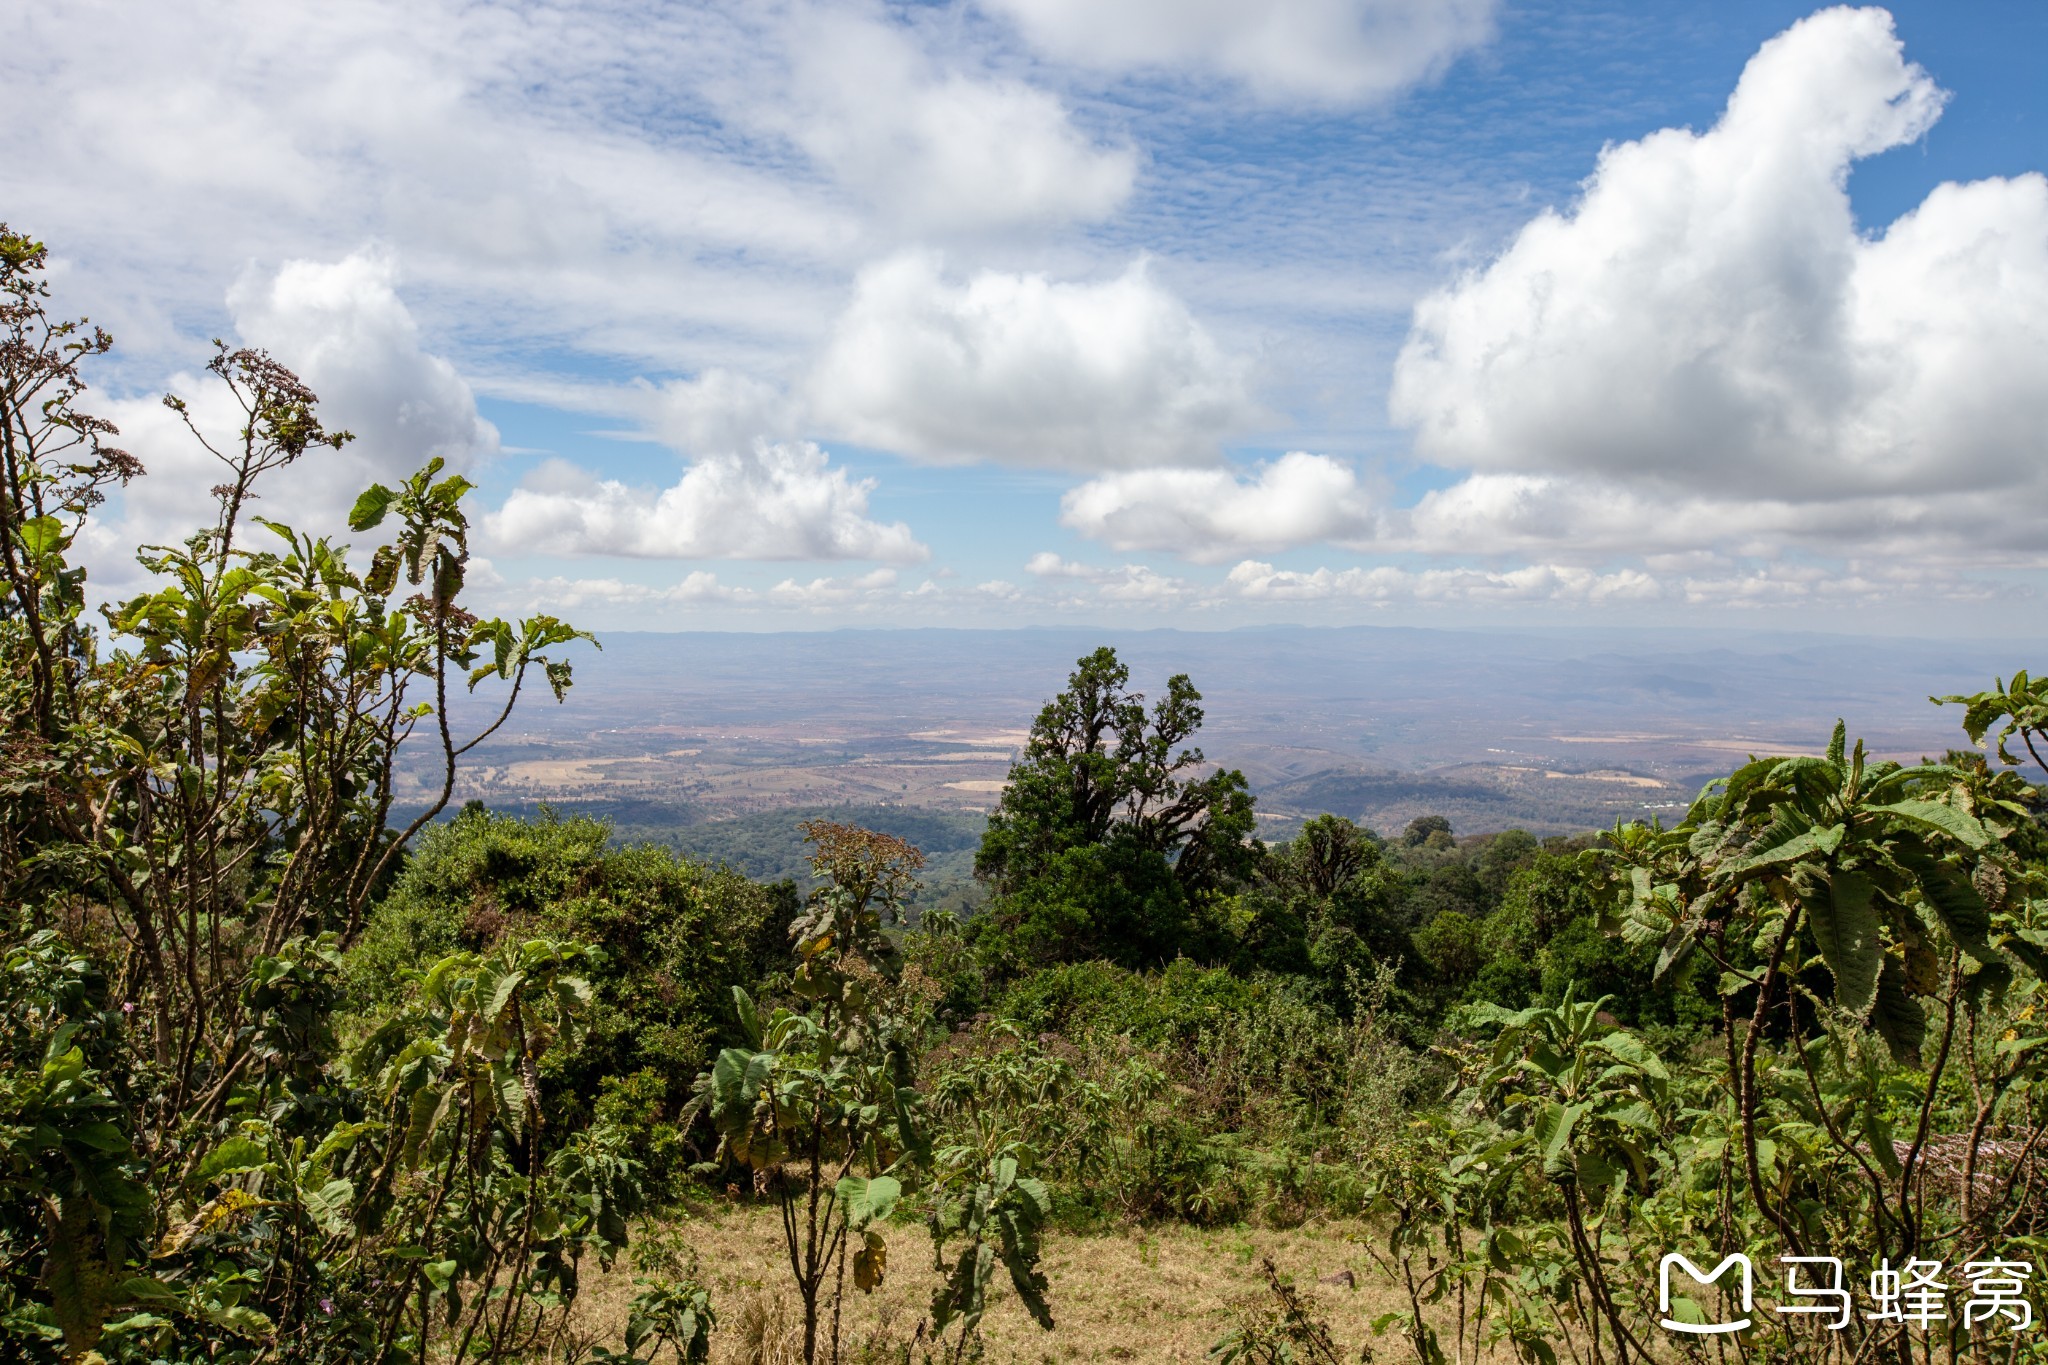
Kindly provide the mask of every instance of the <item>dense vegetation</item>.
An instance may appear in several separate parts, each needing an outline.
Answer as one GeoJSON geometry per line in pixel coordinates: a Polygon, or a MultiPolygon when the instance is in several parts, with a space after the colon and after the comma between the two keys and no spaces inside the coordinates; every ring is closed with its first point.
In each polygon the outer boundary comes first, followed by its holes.
{"type": "MultiPolygon", "coordinates": [[[[664,1210],[706,1198],[758,1203],[778,1228],[805,1360],[844,1357],[843,1307],[884,1280],[922,1219],[936,1287],[915,1331],[859,1348],[889,1359],[973,1359],[992,1297],[1007,1291],[1051,1331],[1061,1291],[1039,1264],[1047,1228],[1357,1218],[1408,1307],[1379,1323],[1424,1365],[1495,1352],[1540,1365],[1680,1354],[1656,1321],[1706,1322],[1730,1306],[1695,1288],[1662,1305],[1648,1268],[1667,1252],[1756,1258],[1759,1307],[1732,1346],[1746,1358],[1898,1362],[1943,1349],[2009,1353],[2012,1319],[1786,1318],[1774,1256],[1843,1257],[1853,1284],[1879,1264],[2032,1260],[2043,1236],[2048,1006],[2041,777],[2048,687],[2024,674],[1960,704],[1972,749],[1911,767],[1872,761],[1838,729],[1823,757],[1757,758],[1707,788],[1679,822],[1541,842],[1518,831],[1466,838],[1432,816],[1389,838],[1326,815],[1275,847],[1260,843],[1244,778],[1204,763],[1200,693],[1181,676],[1149,707],[1112,651],[1089,654],[1043,711],[973,857],[986,896],[968,913],[908,912],[926,861],[909,828],[808,819],[805,885],[629,840],[589,817],[446,810],[458,762],[481,737],[449,730],[448,689],[499,689],[499,725],[537,681],[568,689],[567,624],[484,620],[464,608],[467,484],[434,468],[357,501],[351,528],[396,532],[364,556],[247,513],[255,487],[341,443],[300,381],[260,352],[221,350],[211,369],[246,414],[235,433],[200,432],[224,465],[217,520],[180,545],[141,551],[155,587],[90,619],[74,546],[104,496],[144,472],[78,404],[105,335],[46,313],[41,246],[0,228],[0,850],[8,1008],[0,1018],[0,1344],[10,1358],[72,1362],[705,1360],[719,1339],[718,1304],[662,1224],[664,1210]],[[651,1240],[623,1336],[594,1341],[577,1316],[585,1276],[630,1248],[651,1240]],[[399,824],[392,775],[413,746],[438,760],[439,801],[399,824]]],[[[1270,1295],[1215,1345],[1221,1361],[1336,1360],[1312,1303],[1269,1266],[1270,1295]]]]}

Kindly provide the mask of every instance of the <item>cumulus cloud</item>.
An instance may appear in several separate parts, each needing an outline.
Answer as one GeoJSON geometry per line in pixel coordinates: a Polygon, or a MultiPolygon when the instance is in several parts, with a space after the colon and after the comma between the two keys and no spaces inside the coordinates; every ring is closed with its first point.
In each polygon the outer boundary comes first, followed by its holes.
{"type": "Polygon", "coordinates": [[[875,604],[889,596],[897,581],[896,570],[879,568],[862,575],[839,578],[824,576],[814,578],[806,583],[787,578],[773,586],[765,595],[766,601],[781,607],[820,610],[875,604]]]}
{"type": "Polygon", "coordinates": [[[849,438],[944,464],[989,460],[1019,465],[1089,470],[1216,463],[1220,440],[1252,416],[1245,362],[1224,352],[1178,298],[1154,281],[1142,260],[1114,279],[1095,283],[1054,282],[1042,275],[982,271],[960,284],[946,278],[936,255],[919,252],[895,256],[861,272],[851,304],[837,322],[810,385],[814,412],[849,438]]]}
{"type": "Polygon", "coordinates": [[[901,563],[923,560],[930,554],[903,522],[883,524],[867,516],[872,480],[854,480],[816,444],[756,442],[747,452],[708,455],[692,463],[678,483],[656,493],[614,480],[596,480],[559,461],[543,466],[484,521],[492,543],[503,552],[667,558],[723,558],[801,560],[864,559],[901,563]]]}
{"type": "MultiPolygon", "coordinates": [[[[396,290],[396,265],[388,255],[360,251],[335,262],[292,261],[273,272],[248,272],[228,293],[227,304],[240,343],[265,349],[297,373],[320,398],[320,414],[329,429],[348,429],[357,438],[339,451],[317,449],[258,485],[254,512],[313,532],[341,533],[354,498],[372,482],[393,483],[437,457],[462,472],[497,449],[497,431],[479,417],[470,387],[447,360],[424,350],[415,321],[396,290]]],[[[209,489],[227,480],[227,470],[154,398],[109,404],[107,414],[122,427],[122,443],[142,458],[149,472],[124,492],[118,519],[93,531],[93,542],[111,572],[125,572],[125,547],[178,540],[214,520],[215,504],[209,489]]],[[[188,403],[196,425],[218,449],[229,449],[245,417],[220,382],[210,375],[183,374],[169,386],[188,403]]]]}
{"type": "Polygon", "coordinates": [[[1044,51],[1063,60],[1105,68],[1188,67],[1237,80],[1265,98],[1340,103],[1382,98],[1436,75],[1459,54],[1490,39],[1496,0],[1268,0],[1256,5],[1234,0],[983,0],[988,7],[1010,16],[1025,36],[1044,51]]]}
{"type": "Polygon", "coordinates": [[[1046,551],[1034,555],[1025,565],[1026,572],[1041,578],[1086,578],[1096,571],[1087,566],[1066,560],[1054,552],[1046,551]]]}
{"type": "Polygon", "coordinates": [[[1145,469],[1106,475],[1069,491],[1062,499],[1062,522],[1071,529],[1120,550],[1165,550],[1196,562],[1219,562],[1247,552],[1268,552],[1320,541],[1361,542],[1371,540],[1380,514],[1352,467],[1326,456],[1295,452],[1256,467],[1248,481],[1232,471],[1213,469],[1145,469]]]}
{"type": "Polygon", "coordinates": [[[787,33],[792,55],[784,97],[770,104],[745,101],[756,117],[780,127],[838,178],[891,218],[927,229],[978,229],[1101,219],[1119,208],[1132,189],[1138,156],[1128,144],[1097,140],[1078,129],[1058,96],[1013,78],[940,68],[901,25],[857,12],[805,5],[793,12],[787,33]]]}
{"type": "Polygon", "coordinates": [[[1531,221],[1497,259],[1421,302],[1395,372],[1389,407],[1427,459],[1477,476],[1417,510],[1420,531],[1560,542],[1602,537],[1648,549],[1673,534],[1680,542],[1783,544],[1876,531],[1922,547],[2047,546],[2048,476],[2037,443],[2048,409],[2038,358],[2048,350],[2048,181],[2038,174],[1942,186],[1878,235],[1860,234],[1844,187],[1853,162],[1920,137],[1939,115],[1945,95],[1906,58],[1884,11],[1828,9],[1767,42],[1749,63],[1720,120],[1704,134],[1674,128],[1604,151],[1578,205],[1531,221]]]}
{"type": "Polygon", "coordinates": [[[790,403],[782,391],[762,380],[714,366],[687,380],[674,381],[660,388],[653,405],[651,425],[655,433],[675,448],[695,454],[739,450],[763,435],[785,435],[794,423],[790,403]]]}
{"type": "Polygon", "coordinates": [[[1145,565],[1129,564],[1113,567],[1097,567],[1066,560],[1052,552],[1039,552],[1025,566],[1026,572],[1043,580],[1063,580],[1092,588],[1094,597],[1104,601],[1134,605],[1164,606],[1197,600],[1201,595],[1200,589],[1186,580],[1160,574],[1145,565]]]}

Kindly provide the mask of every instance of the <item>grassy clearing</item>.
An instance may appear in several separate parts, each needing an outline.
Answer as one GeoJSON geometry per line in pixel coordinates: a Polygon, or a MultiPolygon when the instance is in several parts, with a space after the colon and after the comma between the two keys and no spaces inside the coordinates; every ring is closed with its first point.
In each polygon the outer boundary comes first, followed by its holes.
{"type": "MultiPolygon", "coordinates": [[[[1199,1362],[1241,1306],[1271,1300],[1259,1267],[1266,1255],[1315,1302],[1349,1359],[1370,1341],[1373,1318],[1408,1306],[1397,1288],[1374,1266],[1360,1241],[1368,1229],[1353,1222],[1316,1222],[1286,1231],[1245,1226],[1199,1229],[1175,1223],[1093,1235],[1048,1231],[1044,1255],[1057,1327],[1045,1333],[1017,1306],[1000,1274],[984,1329],[988,1363],[1067,1361],[1199,1362]],[[1357,1287],[1321,1282],[1349,1270],[1357,1287]]],[[[778,1365],[800,1359],[800,1307],[791,1288],[775,1211],[770,1207],[723,1203],[702,1206],[671,1229],[696,1255],[720,1317],[713,1360],[730,1365],[778,1365]]],[[[890,1229],[891,1260],[886,1285],[871,1297],[847,1288],[843,1353],[846,1361],[885,1360],[916,1331],[935,1283],[925,1230],[913,1222],[890,1229]]],[[[633,1290],[631,1269],[622,1261],[610,1273],[589,1275],[579,1300],[580,1328],[599,1341],[620,1339],[633,1290]]]]}

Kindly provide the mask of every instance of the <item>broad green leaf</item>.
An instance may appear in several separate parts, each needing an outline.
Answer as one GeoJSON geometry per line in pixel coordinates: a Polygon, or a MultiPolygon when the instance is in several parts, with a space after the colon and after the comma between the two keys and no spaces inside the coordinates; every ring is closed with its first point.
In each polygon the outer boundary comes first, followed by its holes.
{"type": "Polygon", "coordinates": [[[484,1014],[487,1019],[495,1020],[503,1013],[515,994],[526,978],[525,972],[515,970],[506,974],[497,981],[484,1014]]]}
{"type": "Polygon", "coordinates": [[[1935,912],[1952,939],[1972,960],[1982,965],[2002,964],[2002,960],[1987,939],[1991,929],[1990,909],[1963,871],[1916,848],[1900,847],[1893,852],[1898,862],[1913,874],[1926,902],[1935,912]]]}
{"type": "Polygon", "coordinates": [[[1922,828],[1946,835],[1973,850],[1981,850],[1993,841],[1991,833],[1976,818],[1961,810],[1938,802],[1922,800],[1909,800],[1896,803],[1871,807],[1873,811],[1889,814],[1922,828]]]}
{"type": "Polygon", "coordinates": [[[762,1027],[754,1001],[744,989],[734,985],[731,992],[743,1036],[751,1048],[758,1049],[762,1047],[762,1027]]]}
{"type": "Polygon", "coordinates": [[[123,1304],[176,1304],[182,1298],[176,1290],[154,1278],[137,1276],[122,1281],[115,1290],[116,1301],[123,1304]]]}
{"type": "Polygon", "coordinates": [[[1682,967],[1690,956],[1696,942],[1696,932],[1691,926],[1675,926],[1663,941],[1653,972],[1652,980],[1653,984],[1661,983],[1674,968],[1682,967]]]}
{"type": "Polygon", "coordinates": [[[1836,1002],[1859,1018],[1867,1017],[1876,995],[1883,954],[1874,884],[1859,871],[1837,870],[1825,888],[1805,899],[1809,928],[1834,979],[1836,1002]]]}
{"type": "Polygon", "coordinates": [[[837,1183],[836,1192],[851,1226],[857,1229],[886,1218],[901,1196],[901,1184],[897,1179],[885,1175],[867,1179],[846,1176],[837,1183]]]}
{"type": "Polygon", "coordinates": [[[355,1195],[354,1184],[348,1179],[335,1179],[327,1182],[317,1190],[307,1190],[304,1195],[305,1205],[319,1227],[331,1236],[346,1235],[351,1229],[349,1213],[355,1195]]]}
{"type": "Polygon", "coordinates": [[[1839,847],[1844,834],[1843,826],[1834,825],[1804,831],[1750,856],[1732,861],[1724,870],[1724,876],[1737,877],[1759,869],[1779,867],[1818,855],[1826,856],[1839,847]]]}
{"type": "Polygon", "coordinates": [[[246,1338],[259,1339],[269,1336],[273,1330],[272,1320],[264,1314],[254,1309],[239,1305],[205,1308],[202,1313],[206,1320],[246,1338]]]}
{"type": "Polygon", "coordinates": [[[506,1062],[493,1065],[493,1078],[502,1120],[515,1139],[524,1140],[528,1097],[526,1089],[513,1064],[506,1062]]]}
{"type": "Polygon", "coordinates": [[[1660,1079],[1668,1079],[1668,1072],[1661,1060],[1645,1046],[1639,1038],[1625,1031],[1617,1030],[1603,1036],[1587,1046],[1600,1049],[1644,1073],[1660,1079]]]}
{"type": "Polygon", "coordinates": [[[1925,1015],[1921,1004],[1904,989],[1901,967],[1895,962],[1887,961],[1878,985],[1871,1022],[1890,1050],[1895,1060],[1904,1065],[1917,1066],[1926,1031],[1925,1015]]]}
{"type": "Polygon", "coordinates": [[[1579,1154],[1576,1159],[1575,1172],[1578,1183],[1587,1193],[1588,1198],[1597,1203],[1605,1198],[1605,1192],[1619,1176],[1621,1170],[1601,1156],[1590,1152],[1579,1154]]]}
{"type": "Polygon", "coordinates": [[[430,1136],[438,1120],[441,1103],[456,1091],[453,1086],[442,1089],[424,1085],[410,1097],[407,1127],[401,1149],[402,1159],[409,1163],[415,1159],[430,1136]]]}
{"type": "Polygon", "coordinates": [[[348,522],[350,530],[358,532],[369,530],[380,524],[398,495],[396,491],[380,484],[374,484],[358,497],[350,512],[348,522]]]}
{"type": "Polygon", "coordinates": [[[102,1152],[113,1153],[125,1152],[129,1147],[129,1138],[114,1123],[103,1121],[94,1121],[63,1130],[64,1136],[70,1142],[102,1152]]]}
{"type": "Polygon", "coordinates": [[[199,1166],[198,1175],[202,1181],[213,1179],[225,1173],[260,1167],[267,1161],[267,1153],[263,1145],[247,1137],[233,1137],[222,1143],[206,1156],[199,1166]]]}
{"type": "Polygon", "coordinates": [[[1586,1110],[1584,1105],[1568,1106],[1553,1102],[1539,1112],[1535,1125],[1537,1136],[1544,1146],[1543,1174],[1554,1182],[1575,1178],[1576,1170],[1569,1148],[1572,1131],[1586,1110]]]}
{"type": "Polygon", "coordinates": [[[31,558],[41,559],[57,551],[63,544],[63,524],[55,515],[44,515],[25,520],[17,527],[17,534],[31,558]]]}
{"type": "MultiPolygon", "coordinates": [[[[715,1100],[721,1105],[731,1105],[741,1101],[745,1078],[754,1054],[746,1050],[726,1047],[715,1059],[711,1074],[711,1083],[715,1100]]],[[[715,1122],[719,1116],[715,1111],[713,1115],[715,1122]]]]}

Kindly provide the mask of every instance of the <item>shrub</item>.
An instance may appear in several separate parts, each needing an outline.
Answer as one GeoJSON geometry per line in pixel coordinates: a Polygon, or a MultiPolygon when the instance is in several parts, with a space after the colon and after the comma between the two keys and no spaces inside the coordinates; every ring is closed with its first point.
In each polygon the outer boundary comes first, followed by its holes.
{"type": "Polygon", "coordinates": [[[778,960],[786,953],[787,900],[727,870],[688,862],[662,846],[614,847],[607,823],[585,817],[524,820],[473,809],[428,833],[348,959],[349,994],[359,1010],[388,1000],[416,964],[459,949],[483,952],[499,941],[541,934],[587,943],[593,951],[586,972],[595,992],[577,1057],[550,1057],[551,1089],[569,1118],[584,1119],[597,1095],[644,1119],[635,1133],[635,1156],[655,1170],[674,1170],[673,1154],[662,1152],[652,1120],[673,1119],[688,1098],[690,1079],[703,1067],[729,1024],[731,988],[756,984],[771,941],[778,960]]]}

